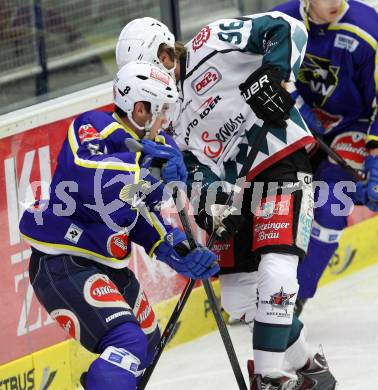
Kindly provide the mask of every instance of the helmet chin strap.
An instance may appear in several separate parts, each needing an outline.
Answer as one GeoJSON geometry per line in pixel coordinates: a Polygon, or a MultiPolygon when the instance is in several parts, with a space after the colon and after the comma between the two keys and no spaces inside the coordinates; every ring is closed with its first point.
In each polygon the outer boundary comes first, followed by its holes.
{"type": "Polygon", "coordinates": [[[128,119],[132,124],[135,127],[139,130],[142,131],[144,131],[144,135],[142,138],[148,139],[150,135],[151,129],[154,123],[157,116],[157,114],[156,114],[152,116],[151,120],[147,121],[144,126],[142,126],[138,125],[132,117],[132,115],[130,115],[128,119]]]}
{"type": "Polygon", "coordinates": [[[129,121],[131,122],[133,126],[137,128],[138,130],[142,131],[146,130],[146,127],[145,126],[141,126],[136,123],[132,116],[132,112],[128,117],[129,121]]]}
{"type": "Polygon", "coordinates": [[[148,139],[150,139],[150,136],[152,128],[158,116],[158,113],[153,113],[155,114],[152,114],[151,120],[147,121],[144,128],[145,132],[145,134],[143,138],[148,139]]]}

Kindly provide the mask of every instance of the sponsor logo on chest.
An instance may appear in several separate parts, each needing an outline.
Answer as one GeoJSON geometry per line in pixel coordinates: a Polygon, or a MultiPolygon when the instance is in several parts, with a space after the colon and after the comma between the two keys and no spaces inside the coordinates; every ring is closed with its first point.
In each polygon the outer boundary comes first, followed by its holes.
{"type": "Polygon", "coordinates": [[[204,94],[214,87],[222,78],[221,73],[214,67],[210,67],[204,71],[201,75],[194,80],[193,80],[191,84],[192,88],[195,92],[198,95],[202,95],[204,94]]]}
{"type": "Polygon", "coordinates": [[[334,45],[336,47],[341,49],[345,49],[350,52],[354,52],[360,43],[354,38],[343,34],[337,34],[335,38],[334,45]]]}
{"type": "Polygon", "coordinates": [[[215,98],[211,97],[207,98],[195,112],[196,113],[198,113],[198,117],[195,118],[188,124],[185,135],[185,141],[187,145],[189,142],[189,137],[192,129],[198,125],[200,121],[209,115],[215,108],[221,99],[220,95],[215,97],[215,98]]]}

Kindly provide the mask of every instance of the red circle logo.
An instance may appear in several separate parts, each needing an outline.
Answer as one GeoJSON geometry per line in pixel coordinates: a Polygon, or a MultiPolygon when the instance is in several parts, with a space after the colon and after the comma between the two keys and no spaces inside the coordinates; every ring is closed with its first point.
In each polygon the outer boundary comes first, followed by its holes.
{"type": "Polygon", "coordinates": [[[206,26],[197,34],[198,35],[194,38],[193,39],[192,44],[192,48],[194,52],[201,48],[208,40],[210,38],[210,34],[211,30],[210,27],[206,26]]]}

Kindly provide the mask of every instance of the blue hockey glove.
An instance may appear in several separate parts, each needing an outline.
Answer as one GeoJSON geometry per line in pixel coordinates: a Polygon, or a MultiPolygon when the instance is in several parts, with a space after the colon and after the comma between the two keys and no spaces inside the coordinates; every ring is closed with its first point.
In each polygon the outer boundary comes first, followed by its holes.
{"type": "Polygon", "coordinates": [[[318,134],[324,134],[325,130],[319,118],[313,112],[310,106],[305,103],[304,102],[300,108],[299,107],[299,112],[309,128],[311,130],[317,133],[318,134]]]}
{"type": "MultiPolygon", "coordinates": [[[[142,140],[141,142],[144,148],[144,155],[147,162],[148,160],[148,165],[154,165],[153,160],[158,161],[162,165],[161,172],[162,180],[167,183],[174,181],[179,181],[186,182],[187,178],[187,172],[185,164],[182,155],[180,151],[170,146],[166,145],[159,144],[149,140],[142,140]]],[[[147,168],[146,161],[143,166],[147,168]]]]}
{"type": "Polygon", "coordinates": [[[220,271],[219,265],[216,260],[216,255],[206,248],[202,247],[198,247],[194,250],[190,250],[188,241],[185,234],[177,228],[174,228],[171,232],[166,235],[163,242],[159,244],[155,252],[157,259],[167,264],[177,272],[182,275],[192,279],[206,279],[220,271]]]}
{"type": "Polygon", "coordinates": [[[367,176],[367,180],[362,182],[357,182],[357,191],[356,195],[358,200],[363,204],[367,206],[371,210],[377,212],[378,210],[378,155],[370,155],[365,158],[365,169],[367,176]]]}

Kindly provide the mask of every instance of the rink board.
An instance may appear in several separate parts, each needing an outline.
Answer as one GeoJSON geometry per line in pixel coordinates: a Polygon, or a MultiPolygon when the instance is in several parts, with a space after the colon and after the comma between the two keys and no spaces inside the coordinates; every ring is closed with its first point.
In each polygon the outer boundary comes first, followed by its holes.
{"type": "MultiPolygon", "coordinates": [[[[97,356],[86,351],[75,340],[68,340],[49,347],[4,365],[0,367],[0,389],[30,389],[68,390],[80,388],[79,380],[82,372],[87,370],[90,363],[97,356]]],[[[202,287],[194,289],[177,323],[176,327],[166,348],[167,349],[204,335],[216,329],[216,324],[205,293],[202,287]]],[[[153,306],[159,319],[160,327],[164,328],[177,302],[178,296],[153,306]]],[[[217,296],[219,299],[219,284],[217,280],[213,284],[217,296]]]]}
{"type": "Polygon", "coordinates": [[[343,232],[338,249],[326,269],[319,285],[322,286],[345,276],[363,269],[373,264],[378,264],[378,216],[376,216],[348,228],[343,232]]]}

